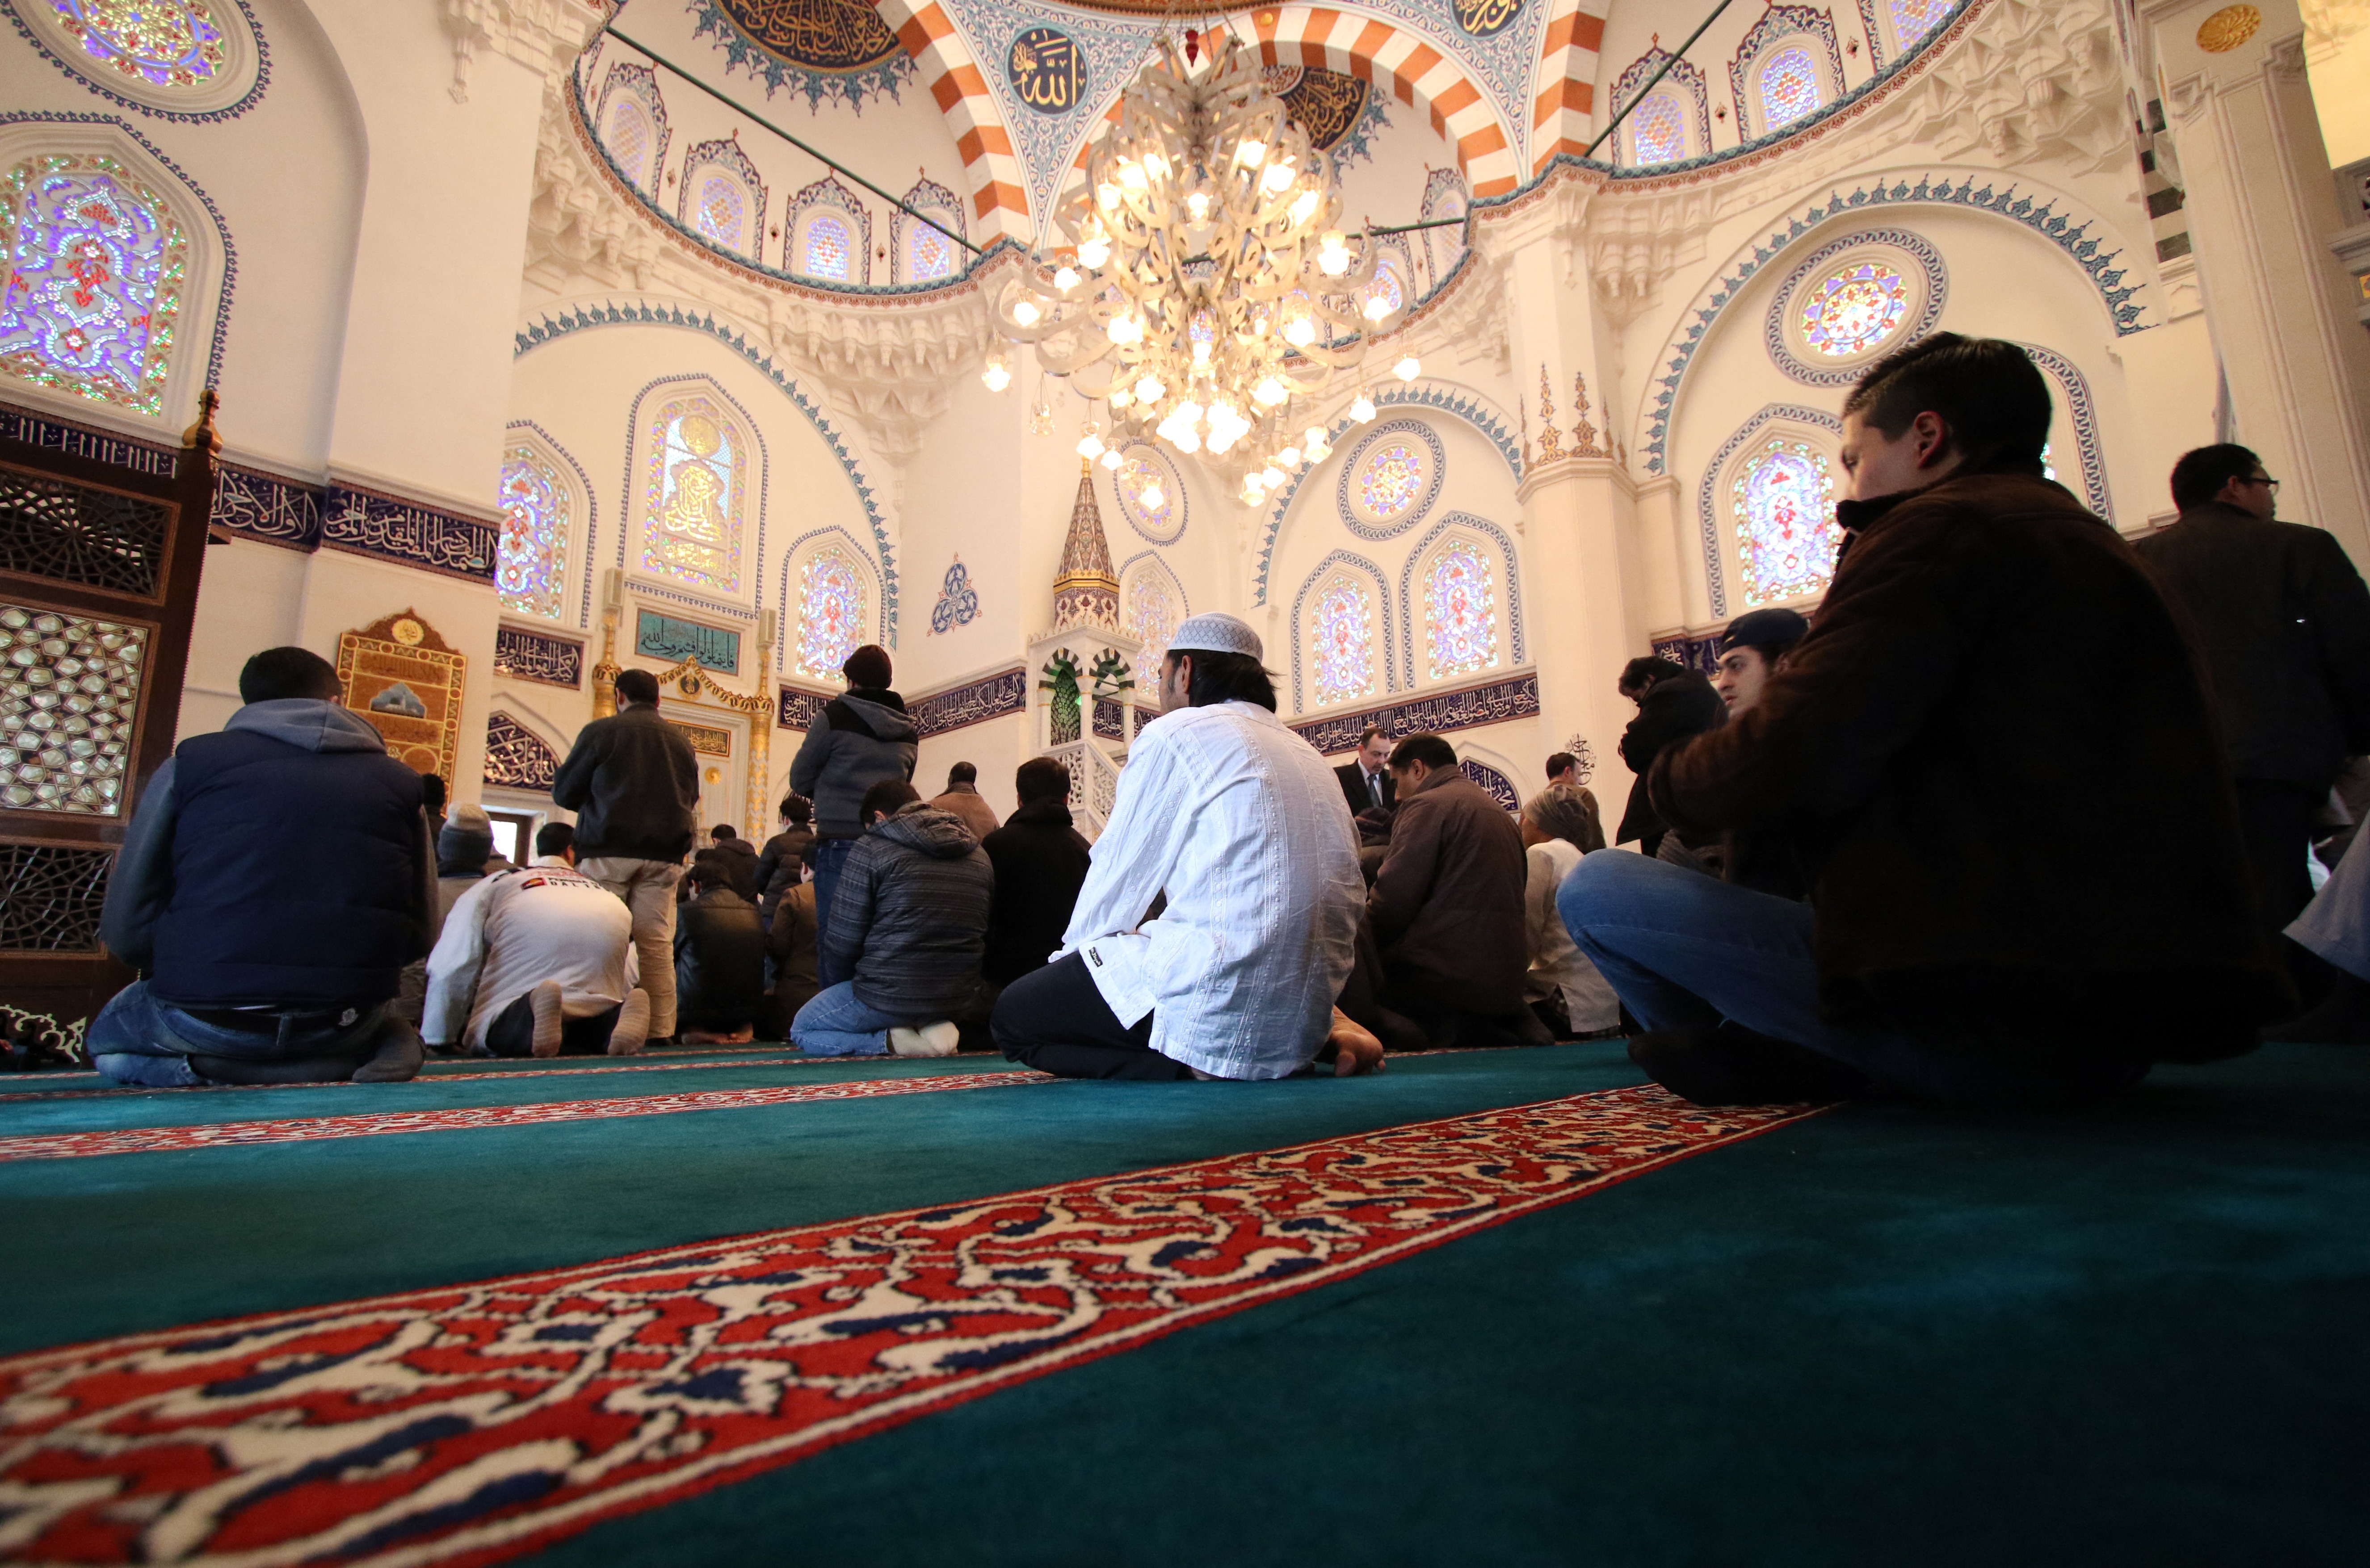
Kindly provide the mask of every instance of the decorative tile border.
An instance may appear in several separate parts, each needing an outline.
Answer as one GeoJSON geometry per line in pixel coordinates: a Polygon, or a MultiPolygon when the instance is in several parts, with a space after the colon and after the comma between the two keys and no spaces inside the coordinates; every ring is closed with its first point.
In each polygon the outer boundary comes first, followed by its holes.
{"type": "Polygon", "coordinates": [[[1818,1114],[1807,1105],[1702,1111],[1645,1085],[965,1201],[663,1249],[527,1274],[129,1335],[0,1360],[0,1394],[14,1416],[0,1487],[45,1500],[11,1545],[26,1561],[131,1562],[164,1556],[416,1565],[502,1560],[924,1414],[1258,1305],[1315,1289],[1818,1114]],[[301,1429],[302,1453],[270,1436],[301,1429]]]}
{"type": "Polygon", "coordinates": [[[27,408],[0,404],[0,437],[24,441],[38,447],[120,466],[150,475],[169,477],[178,472],[178,454],[175,449],[93,429],[61,422],[27,408]]]}
{"type": "Polygon", "coordinates": [[[574,690],[581,690],[585,645],[571,639],[551,636],[503,624],[496,632],[493,668],[496,675],[574,690]]]}
{"type": "MultiPolygon", "coordinates": [[[[787,88],[793,97],[805,95],[812,111],[827,102],[845,102],[857,114],[866,97],[899,99],[899,86],[912,84],[915,70],[912,58],[901,48],[873,65],[848,70],[827,70],[806,66],[780,55],[747,33],[715,0],[691,0],[695,39],[713,34],[725,52],[727,74],[737,66],[764,86],[769,99],[777,89],[787,88]]],[[[792,13],[803,19],[808,13],[792,13]]]]}
{"type": "Polygon", "coordinates": [[[1028,686],[1026,670],[1015,667],[961,685],[908,700],[907,711],[923,738],[1026,711],[1028,686]]]}
{"type": "Polygon", "coordinates": [[[226,464],[219,465],[209,521],[245,537],[309,552],[318,547],[321,540],[323,489],[258,470],[246,469],[226,464]]]}
{"type": "Polygon", "coordinates": [[[2067,414],[2074,429],[2082,479],[2082,494],[2090,509],[2112,526],[2116,520],[2104,468],[2095,406],[2085,376],[2068,359],[2054,350],[2033,343],[2019,343],[2035,363],[2055,381],[2065,401],[2067,414]]]}
{"type": "Polygon", "coordinates": [[[1526,673],[1478,685],[1412,697],[1334,716],[1300,720],[1287,726],[1327,757],[1354,751],[1366,726],[1378,725],[1386,735],[1393,738],[1416,733],[1443,733],[1536,715],[1541,711],[1536,673],[1526,673]]]}
{"type": "MultiPolygon", "coordinates": [[[[44,39],[17,11],[17,0],[0,0],[0,12],[6,12],[10,21],[40,55],[79,86],[113,103],[155,119],[191,123],[218,123],[239,118],[259,102],[269,86],[271,62],[268,40],[247,0],[233,0],[253,40],[257,58],[255,79],[245,93],[230,104],[218,109],[198,111],[176,110],[152,105],[114,91],[99,78],[57,54],[44,39]]],[[[55,0],[29,0],[32,4],[52,5],[55,0]]]]}
{"type": "Polygon", "coordinates": [[[1699,636],[1681,635],[1653,640],[1651,649],[1654,655],[1702,673],[1708,679],[1717,674],[1718,647],[1720,634],[1714,633],[1699,636]]]}

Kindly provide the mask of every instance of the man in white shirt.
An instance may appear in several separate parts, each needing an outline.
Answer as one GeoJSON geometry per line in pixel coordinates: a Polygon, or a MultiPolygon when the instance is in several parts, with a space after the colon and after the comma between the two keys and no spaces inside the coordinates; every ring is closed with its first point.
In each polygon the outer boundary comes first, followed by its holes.
{"type": "Polygon", "coordinates": [[[1065,1077],[1272,1080],[1293,1075],[1330,1048],[1338,1075],[1379,1067],[1381,1045],[1332,1006],[1351,969],[1364,890],[1343,789],[1314,749],[1281,723],[1256,632],[1230,614],[1190,616],[1172,637],[1161,670],[1162,715],[1140,731],[1056,958],[1006,989],[991,1021],[995,1039],[1009,1059],[1065,1077]],[[1156,920],[1145,914],[1164,894],[1167,905],[1156,920]]]}
{"type": "Polygon", "coordinates": [[[628,986],[627,964],[634,917],[622,898],[575,869],[571,830],[555,822],[538,831],[535,863],[476,883],[454,905],[431,957],[422,1034],[433,1049],[462,1046],[479,1055],[546,1058],[557,1055],[629,1055],[640,1051],[648,1036],[650,1004],[646,991],[628,986]]]}

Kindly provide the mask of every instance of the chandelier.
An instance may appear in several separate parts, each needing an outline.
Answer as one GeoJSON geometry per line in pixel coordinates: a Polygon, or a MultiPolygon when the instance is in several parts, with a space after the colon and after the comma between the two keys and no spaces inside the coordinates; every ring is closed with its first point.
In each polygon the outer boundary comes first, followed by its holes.
{"type": "MultiPolygon", "coordinates": [[[[1109,438],[1090,416],[1078,450],[1115,466],[1122,444],[1156,440],[1183,454],[1202,453],[1241,482],[1241,500],[1257,506],[1302,464],[1321,461],[1330,450],[1312,402],[1340,376],[1358,373],[1372,332],[1397,313],[1371,283],[1381,248],[1339,227],[1342,200],[1332,159],[1288,119],[1283,100],[1267,89],[1258,54],[1232,34],[1186,31],[1181,50],[1171,37],[1122,95],[1118,121],[1089,149],[1084,180],[1052,214],[1061,238],[1002,289],[995,310],[1005,336],[1035,346],[1041,367],[1108,408],[1109,438]]],[[[992,389],[1009,383],[1010,369],[995,356],[984,376],[992,389]]],[[[1375,412],[1363,385],[1351,413],[1363,423],[1375,412]]],[[[1403,381],[1421,372],[1410,355],[1394,368],[1403,381]]]]}

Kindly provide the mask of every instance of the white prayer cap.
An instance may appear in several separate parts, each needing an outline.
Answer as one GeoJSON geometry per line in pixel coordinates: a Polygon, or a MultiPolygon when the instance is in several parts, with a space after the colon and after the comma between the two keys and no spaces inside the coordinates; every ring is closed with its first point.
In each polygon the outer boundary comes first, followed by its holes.
{"type": "Polygon", "coordinates": [[[1261,640],[1250,624],[1227,613],[1212,612],[1191,615],[1181,623],[1167,646],[1169,652],[1199,651],[1246,655],[1257,660],[1263,657],[1261,640]]]}

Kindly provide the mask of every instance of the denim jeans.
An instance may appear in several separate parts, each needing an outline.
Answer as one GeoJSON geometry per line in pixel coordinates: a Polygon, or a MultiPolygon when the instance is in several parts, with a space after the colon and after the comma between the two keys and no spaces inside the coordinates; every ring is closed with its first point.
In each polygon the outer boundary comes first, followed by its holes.
{"type": "Polygon", "coordinates": [[[151,994],[146,981],[135,981],[109,1000],[87,1028],[85,1044],[98,1070],[119,1082],[152,1087],[178,1087],[213,1083],[347,1082],[387,1044],[388,1031],[410,1029],[381,1004],[360,1007],[351,1024],[329,1021],[270,1032],[253,1031],[212,1024],[151,994]]]}
{"type": "Polygon", "coordinates": [[[1726,1019],[1755,1033],[1801,1046],[1853,1066],[1889,1087],[1939,1100],[1990,1104],[2057,1099],[2129,1072],[2114,1063],[2046,1053],[2019,1054],[2014,1040],[2003,1039],[2001,1058],[1947,1050],[1902,1031],[1830,1024],[1820,1016],[1812,906],[1753,891],[1631,852],[1608,849],[1587,854],[1557,893],[1558,910],[1574,942],[1607,979],[1633,1017],[1648,1031],[1709,1028],[1726,1019]]]}
{"type": "Polygon", "coordinates": [[[846,862],[858,841],[851,839],[830,839],[818,843],[814,867],[816,941],[820,980],[827,987],[850,979],[849,975],[832,973],[834,967],[829,959],[827,944],[832,901],[846,862]]]}
{"type": "Polygon", "coordinates": [[[887,1030],[907,1025],[912,1020],[876,1010],[856,998],[851,982],[844,981],[826,987],[800,1009],[789,1030],[792,1042],[805,1054],[819,1056],[851,1056],[885,1054],[889,1049],[887,1030]]]}

